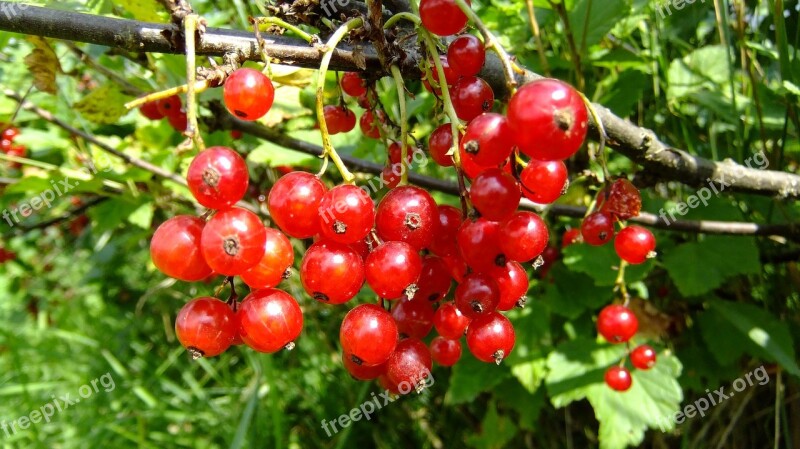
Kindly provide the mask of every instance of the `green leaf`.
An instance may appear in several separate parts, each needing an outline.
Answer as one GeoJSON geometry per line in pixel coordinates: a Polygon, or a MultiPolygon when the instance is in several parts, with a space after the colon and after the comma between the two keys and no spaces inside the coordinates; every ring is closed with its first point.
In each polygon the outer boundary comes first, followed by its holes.
{"type": "Polygon", "coordinates": [[[627,16],[630,11],[630,0],[605,0],[601,1],[589,0],[578,0],[574,8],[569,15],[570,24],[578,51],[585,54],[588,48],[600,42],[614,27],[621,17],[627,16]]]}
{"type": "Polygon", "coordinates": [[[495,403],[491,402],[485,415],[481,425],[481,432],[469,436],[466,440],[467,444],[474,448],[483,449],[499,449],[504,447],[514,436],[517,432],[517,429],[513,422],[508,417],[498,415],[495,403]]]}
{"type": "Polygon", "coordinates": [[[663,264],[682,295],[687,296],[698,296],[706,293],[720,286],[727,279],[733,276],[747,274],[758,274],[761,269],[758,250],[754,238],[711,236],[699,242],[687,243],[671,249],[664,257],[663,264]],[[703,263],[688,263],[692,261],[703,263]]]}
{"type": "Polygon", "coordinates": [[[150,229],[155,209],[154,203],[148,202],[141,205],[128,216],[128,221],[131,223],[144,229],[150,229]]]}
{"type": "Polygon", "coordinates": [[[516,421],[520,428],[532,431],[537,430],[537,420],[545,404],[546,398],[546,392],[545,388],[538,388],[532,395],[516,378],[509,378],[499,385],[494,390],[494,396],[501,406],[511,408],[517,411],[520,418],[516,421]]]}
{"type": "Polygon", "coordinates": [[[600,447],[604,449],[620,449],[641,443],[647,428],[667,430],[674,428],[674,423],[671,418],[678,409],[683,396],[677,380],[681,371],[681,364],[670,352],[659,353],[657,365],[648,371],[636,370],[632,371],[633,385],[627,392],[621,393],[612,390],[605,385],[603,378],[605,370],[626,356],[625,346],[602,344],[586,339],[577,339],[560,345],[548,358],[549,372],[546,383],[554,407],[561,408],[572,402],[586,398],[594,408],[595,415],[600,424],[599,434],[600,447]]]}
{"type": "Polygon", "coordinates": [[[166,17],[163,6],[155,0],[115,0],[114,3],[118,4],[131,13],[133,17],[137,20],[156,23],[165,22],[166,17]]]}
{"type": "Polygon", "coordinates": [[[746,337],[751,353],[773,362],[779,363],[786,371],[800,378],[800,368],[797,363],[797,357],[789,329],[786,324],[778,320],[765,310],[750,304],[736,303],[725,301],[716,300],[711,302],[711,309],[724,317],[740,335],[746,337]]]}
{"type": "Polygon", "coordinates": [[[667,97],[671,102],[686,97],[703,90],[715,90],[717,86],[727,83],[732,75],[726,53],[729,48],[719,45],[714,45],[701,48],[671,62],[668,72],[669,85],[667,91],[667,97]]]}
{"type": "Polygon", "coordinates": [[[445,403],[453,405],[456,404],[469,402],[475,399],[481,392],[488,391],[510,376],[510,372],[507,366],[502,364],[499,366],[492,363],[485,363],[475,359],[468,351],[454,367],[450,381],[450,385],[445,397],[445,403]]]}
{"type": "MultiPolygon", "coordinates": [[[[613,267],[618,267],[620,263],[619,257],[616,253],[612,244],[608,244],[598,247],[585,244],[577,244],[566,247],[563,252],[564,256],[563,263],[572,271],[583,273],[591,277],[597,286],[613,286],[619,272],[613,267]]],[[[627,266],[625,274],[625,281],[630,283],[642,280],[653,267],[653,261],[649,260],[642,264],[627,266]]]]}
{"type": "Polygon", "coordinates": [[[124,104],[133,97],[124,94],[115,84],[108,83],[93,90],[74,105],[74,109],[80,113],[87,119],[95,123],[102,124],[113,124],[118,122],[120,118],[128,112],[124,104]]]}

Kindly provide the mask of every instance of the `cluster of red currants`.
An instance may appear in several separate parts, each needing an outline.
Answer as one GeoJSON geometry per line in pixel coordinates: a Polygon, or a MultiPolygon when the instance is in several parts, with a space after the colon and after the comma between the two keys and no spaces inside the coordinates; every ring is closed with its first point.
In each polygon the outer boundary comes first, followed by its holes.
{"type": "Polygon", "coordinates": [[[182,101],[178,95],[173,95],[162,99],[148,102],[143,104],[139,109],[142,115],[151,120],[159,120],[166,118],[171,126],[177,131],[184,132],[188,125],[187,113],[183,108],[182,101]]]}
{"type": "MultiPolygon", "coordinates": [[[[14,143],[15,138],[20,134],[20,130],[13,126],[5,126],[0,123],[0,128],[2,128],[2,133],[0,133],[0,151],[10,156],[25,158],[27,154],[27,148],[23,145],[14,143]]],[[[9,162],[9,168],[16,169],[20,168],[21,164],[17,162],[9,162]]]]}
{"type": "MultiPolygon", "coordinates": [[[[613,344],[626,343],[635,335],[638,329],[638,321],[634,313],[628,308],[622,305],[608,305],[599,313],[597,324],[598,332],[609,342],[613,344]]],[[[620,364],[608,368],[605,374],[605,382],[612,389],[618,391],[626,391],[632,386],[632,379],[630,371],[624,367],[624,359],[620,364]]],[[[644,344],[638,346],[628,353],[631,363],[636,369],[645,370],[652,368],[656,362],[656,352],[651,346],[644,344]]]]}
{"type": "Polygon", "coordinates": [[[227,303],[211,297],[196,298],[181,308],[176,321],[176,333],[179,340],[195,357],[219,355],[233,344],[243,343],[260,352],[273,353],[285,347],[290,349],[302,330],[303,316],[297,301],[284,291],[275,289],[294,262],[294,254],[290,241],[282,232],[265,226],[254,212],[234,206],[247,193],[249,178],[246,162],[237,152],[225,147],[211,147],[198,154],[191,163],[187,175],[188,186],[196,201],[214,212],[210,219],[181,215],[167,220],[155,232],[151,242],[151,257],[156,267],[168,276],[187,281],[201,281],[212,275],[239,276],[253,291],[239,303],[234,293],[227,303]]]}

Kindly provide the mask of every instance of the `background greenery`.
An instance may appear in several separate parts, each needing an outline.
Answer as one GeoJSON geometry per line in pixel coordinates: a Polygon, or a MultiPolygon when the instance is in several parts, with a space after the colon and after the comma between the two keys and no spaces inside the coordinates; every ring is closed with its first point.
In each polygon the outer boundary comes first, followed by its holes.
{"type": "MultiPolygon", "coordinates": [[[[518,331],[515,352],[499,367],[481,364],[467,354],[454,369],[434,369],[435,384],[426,394],[403,398],[329,439],[320,421],[332,420],[381,392],[377,384],[353,382],[339,364],[338,327],[347,307],[324,307],[304,295],[296,275],[281,286],[300,300],[307,323],[294,351],[267,356],[237,346],[218,358],[192,362],[174,337],[173,320],[181,305],[194,296],[213,294],[221,280],[192,284],[165,279],[149,262],[148,243],[154,227],[175,214],[195,212],[188,191],[114,160],[111,166],[13,229],[1,222],[2,246],[17,253],[17,258],[0,266],[0,419],[14,420],[108,372],[115,378],[115,391],[98,393],[41,424],[0,439],[2,447],[85,448],[397,447],[552,448],[571,447],[800,448],[800,369],[798,365],[800,286],[796,243],[775,239],[656,232],[660,257],[626,273],[643,332],[636,339],[659,348],[659,363],[651,372],[635,372],[633,389],[621,396],[602,385],[602,370],[619,358],[622,349],[598,341],[593,321],[599,308],[613,300],[616,257],[611,247],[570,246],[545,277],[532,272],[528,308],[510,315],[518,331]],[[763,365],[771,378],[766,386],[755,385],[699,417],[663,432],[657,428],[663,417],[702,397],[763,365]],[[82,227],[78,217],[39,229],[26,230],[70,210],[72,198],[108,198],[87,210],[88,226],[82,227]]],[[[742,161],[761,150],[769,157],[769,169],[796,172],[800,149],[798,107],[800,79],[798,1],[739,1],[695,2],[662,18],[651,0],[566,1],[562,6],[534,1],[545,59],[540,57],[524,1],[473,1],[474,8],[512,54],[532,70],[571,82],[617,114],[656,131],[666,141],[706,158],[742,161]]],[[[152,122],[124,109],[120,78],[147,92],[185,82],[182,57],[148,54],[143,66],[100,47],[80,44],[90,63],[64,42],[50,42],[62,69],[53,95],[32,89],[29,100],[127,153],[177,173],[185,172],[192,153],[175,151],[182,139],[165,121],[152,122]]],[[[0,210],[28,200],[100,152],[27,111],[19,111],[14,120],[32,159],[49,164],[12,169],[1,160],[0,177],[10,180],[0,197],[0,210]]],[[[310,104],[313,94],[308,70],[280,70],[276,104],[265,121],[296,137],[318,143],[310,104]]],[[[317,168],[317,160],[247,136],[237,141],[220,131],[203,133],[207,143],[231,145],[249,156],[254,205],[277,176],[276,165],[317,168]]],[[[781,223],[798,221],[799,204],[765,197],[723,194],[685,218],[781,223]]],[[[24,94],[32,84],[24,59],[42,42],[0,32],[0,86],[24,94]]],[[[169,20],[155,0],[45,1],[51,7],[162,22],[169,20]]],[[[214,26],[245,28],[247,15],[260,15],[259,5],[241,0],[194,0],[191,5],[214,26]]],[[[659,183],[643,192],[645,211],[669,209],[695,191],[675,183],[659,183]]],[[[410,106],[415,136],[425,137],[441,119],[432,115],[435,99],[409,81],[417,96],[410,106]]],[[[383,163],[385,147],[354,132],[334,137],[341,152],[383,163]]],[[[587,205],[595,189],[586,178],[576,178],[562,203],[587,205]]],[[[628,160],[612,153],[608,166],[621,177],[638,171],[628,160]]],[[[549,216],[555,245],[563,231],[579,222],[549,216]]],[[[383,103],[397,116],[392,83],[380,81],[383,103]]],[[[10,120],[17,104],[5,97],[0,100],[0,120],[10,120]]],[[[571,162],[572,173],[598,168],[581,155],[571,162]]],[[[450,179],[452,174],[429,165],[419,171],[450,179]]],[[[208,91],[200,100],[220,99],[219,91],[208,91]]],[[[349,305],[374,300],[365,293],[349,305]]],[[[455,203],[455,198],[437,194],[438,201],[455,203]]],[[[297,261],[306,243],[296,241],[297,261]]]]}

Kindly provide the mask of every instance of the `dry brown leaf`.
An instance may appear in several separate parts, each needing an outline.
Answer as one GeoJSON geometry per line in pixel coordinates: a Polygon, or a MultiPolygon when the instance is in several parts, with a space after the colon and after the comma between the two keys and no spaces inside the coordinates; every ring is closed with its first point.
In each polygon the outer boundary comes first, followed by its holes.
{"type": "Polygon", "coordinates": [[[33,44],[35,48],[23,59],[33,77],[33,84],[38,90],[52,94],[56,94],[56,74],[62,71],[58,58],[53,50],[45,39],[37,36],[31,36],[26,39],[33,44]]]}

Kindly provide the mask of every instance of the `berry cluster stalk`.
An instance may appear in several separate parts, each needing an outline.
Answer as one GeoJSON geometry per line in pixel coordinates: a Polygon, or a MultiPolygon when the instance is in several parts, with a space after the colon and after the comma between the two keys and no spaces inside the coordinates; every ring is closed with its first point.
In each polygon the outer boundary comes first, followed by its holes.
{"type": "Polygon", "coordinates": [[[331,159],[337,167],[343,177],[343,181],[347,184],[352,184],[355,178],[353,174],[349,171],[332,145],[324,115],[324,95],[325,81],[328,67],[337,44],[343,39],[346,34],[356,28],[363,26],[363,20],[361,17],[350,19],[337,29],[326,43],[318,74],[316,96],[316,111],[322,138],[323,150],[323,157],[331,159]]]}
{"type": "Polygon", "coordinates": [[[401,141],[400,145],[401,151],[401,167],[402,167],[400,184],[405,186],[408,182],[408,172],[410,168],[406,159],[408,154],[407,143],[407,135],[408,131],[406,102],[405,93],[405,85],[400,71],[397,65],[393,65],[390,67],[395,82],[398,93],[400,114],[401,141]]]}
{"type": "Polygon", "coordinates": [[[185,133],[191,138],[199,151],[203,151],[205,147],[203,140],[198,129],[197,116],[197,103],[195,86],[196,82],[195,34],[196,34],[199,17],[195,14],[191,14],[186,16],[184,20],[186,53],[187,79],[187,117],[188,125],[185,133]]]}

